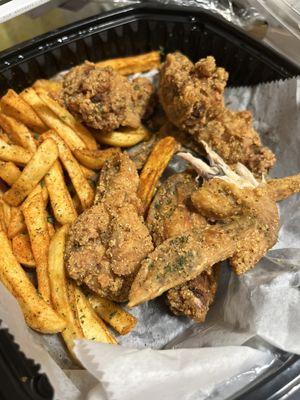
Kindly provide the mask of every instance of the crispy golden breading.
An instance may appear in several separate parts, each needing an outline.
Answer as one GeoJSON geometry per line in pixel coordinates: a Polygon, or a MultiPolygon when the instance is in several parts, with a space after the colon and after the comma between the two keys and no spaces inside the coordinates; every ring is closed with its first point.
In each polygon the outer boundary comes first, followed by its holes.
{"type": "MultiPolygon", "coordinates": [[[[147,220],[148,227],[156,245],[160,244],[165,240],[171,237],[179,235],[192,229],[203,230],[208,224],[201,214],[197,213],[191,202],[191,194],[198,189],[199,185],[196,181],[196,175],[191,172],[183,172],[185,173],[176,174],[168,178],[159,189],[150,207],[147,220]]],[[[168,304],[173,312],[178,315],[182,314],[194,319],[199,322],[203,322],[210,306],[213,302],[217,287],[218,275],[214,267],[209,274],[204,272],[195,278],[181,285],[175,287],[167,291],[166,298],[168,304]]]]}
{"type": "Polygon", "coordinates": [[[213,57],[209,57],[199,60],[195,65],[186,57],[179,53],[168,54],[160,74],[160,87],[159,92],[160,100],[169,120],[178,128],[192,135],[196,141],[205,140],[230,166],[240,162],[247,166],[251,171],[258,175],[266,172],[275,164],[275,156],[269,149],[263,146],[258,134],[252,127],[252,114],[247,111],[236,112],[225,109],[223,94],[228,76],[227,72],[222,68],[217,68],[213,57]]]}
{"type": "Polygon", "coordinates": [[[86,62],[83,64],[73,68],[68,72],[64,78],[62,96],[65,104],[71,113],[87,125],[98,130],[105,132],[110,132],[121,127],[125,127],[138,128],[141,123],[141,119],[151,111],[154,90],[151,83],[143,78],[131,83],[126,77],[121,75],[109,66],[101,68],[90,62],[86,62]]]}
{"type": "Polygon", "coordinates": [[[134,165],[127,155],[121,153],[116,155],[104,165],[96,192],[95,204],[89,209],[82,213],[71,227],[66,250],[66,266],[70,276],[80,283],[85,283],[88,287],[101,296],[117,301],[126,301],[131,283],[139,268],[140,263],[153,248],[151,238],[140,214],[141,204],[137,196],[138,176],[134,165]]]}

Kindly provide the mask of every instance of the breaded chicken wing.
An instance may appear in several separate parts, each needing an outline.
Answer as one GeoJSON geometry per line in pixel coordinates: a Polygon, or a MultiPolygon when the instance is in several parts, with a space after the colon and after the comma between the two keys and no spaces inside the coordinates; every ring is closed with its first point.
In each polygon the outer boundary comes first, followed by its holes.
{"type": "Polygon", "coordinates": [[[153,248],[151,237],[140,213],[140,201],[136,195],[139,181],[136,169],[133,163],[126,154],[119,153],[106,163],[102,169],[96,195],[95,204],[89,209],[83,212],[71,226],[67,243],[65,257],[67,270],[70,276],[80,284],[85,284],[92,290],[102,296],[120,302],[127,300],[130,286],[139,268],[141,262],[153,248]]]}
{"type": "Polygon", "coordinates": [[[248,111],[231,111],[224,106],[223,92],[227,81],[228,75],[224,68],[217,68],[213,56],[202,59],[194,65],[189,59],[180,53],[168,54],[160,73],[160,82],[159,97],[164,110],[169,120],[179,129],[193,136],[195,140],[199,142],[203,140],[225,160],[229,165],[233,166],[239,162],[248,167],[253,173],[260,175],[267,172],[275,163],[275,157],[271,150],[263,146],[259,136],[252,126],[252,114],[248,111]]]}

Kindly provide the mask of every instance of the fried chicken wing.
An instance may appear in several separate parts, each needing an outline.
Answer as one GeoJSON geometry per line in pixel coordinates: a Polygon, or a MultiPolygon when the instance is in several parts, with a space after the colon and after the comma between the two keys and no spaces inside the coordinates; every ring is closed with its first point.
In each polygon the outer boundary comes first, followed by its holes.
{"type": "Polygon", "coordinates": [[[98,67],[94,64],[90,62],[85,62],[84,64],[74,67],[64,76],[62,96],[64,103],[71,113],[87,125],[95,129],[105,132],[110,132],[121,127],[125,127],[138,128],[142,119],[150,114],[153,108],[153,103],[154,89],[150,81],[144,78],[137,79],[131,82],[125,77],[120,74],[110,67],[98,67]]]}
{"type": "MultiPolygon", "coordinates": [[[[195,175],[191,171],[173,175],[166,180],[159,189],[150,207],[147,220],[147,224],[155,244],[159,245],[168,238],[182,234],[192,229],[202,230],[208,225],[205,219],[200,214],[196,212],[191,202],[190,196],[198,187],[195,175]]],[[[212,304],[216,292],[218,276],[217,271],[217,267],[213,267],[208,273],[204,272],[195,278],[166,292],[166,300],[173,313],[177,315],[185,315],[199,322],[204,321],[210,305],[212,304]]]]}
{"type": "Polygon", "coordinates": [[[246,166],[257,175],[267,172],[275,164],[275,157],[271,150],[263,146],[259,136],[252,126],[252,114],[248,111],[241,111],[237,112],[228,110],[224,105],[223,93],[228,77],[227,72],[222,68],[216,68],[214,57],[208,57],[199,61],[195,65],[186,57],[180,53],[168,54],[160,73],[160,84],[159,95],[161,103],[168,118],[176,127],[189,134],[199,143],[202,139],[225,160],[228,164],[233,166],[239,162],[246,166]]]}
{"type": "Polygon", "coordinates": [[[94,205],[89,209],[83,212],[71,226],[66,248],[66,253],[65,257],[67,270],[70,276],[80,284],[85,284],[92,290],[102,296],[117,301],[126,301],[131,284],[139,268],[140,263],[153,249],[151,237],[140,213],[140,202],[136,194],[139,180],[135,166],[126,154],[119,153],[106,163],[101,172],[94,205]]]}
{"type": "Polygon", "coordinates": [[[238,163],[236,171],[231,170],[220,157],[203,142],[211,166],[206,165],[203,161],[190,155],[182,156],[190,162],[201,176],[208,181],[191,196],[193,204],[199,213],[215,223],[200,231],[192,230],[182,235],[173,237],[165,241],[160,245],[142,262],[142,266],[133,282],[129,296],[129,305],[132,306],[153,298],[178,285],[189,281],[208,269],[214,264],[227,259],[237,274],[243,273],[254,266],[276,242],[279,229],[279,217],[276,203],[289,195],[300,191],[300,175],[279,179],[277,185],[273,179],[269,184],[257,181],[247,168],[238,163]],[[207,200],[207,194],[213,201],[207,200]]]}

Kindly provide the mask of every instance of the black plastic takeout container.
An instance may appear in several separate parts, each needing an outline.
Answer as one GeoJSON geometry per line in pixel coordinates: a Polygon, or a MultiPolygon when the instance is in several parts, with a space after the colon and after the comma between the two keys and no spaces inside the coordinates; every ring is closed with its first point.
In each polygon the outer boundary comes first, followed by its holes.
{"type": "MultiPolygon", "coordinates": [[[[216,58],[218,65],[225,67],[229,73],[229,86],[245,86],[300,75],[300,69],[295,65],[271,49],[249,37],[234,26],[213,14],[197,8],[149,5],[135,5],[92,17],[38,37],[0,53],[0,94],[4,94],[9,87],[19,91],[30,85],[38,78],[48,78],[61,71],[88,60],[93,61],[142,53],[152,50],[160,49],[164,53],[179,50],[195,60],[211,54],[216,58]]],[[[7,400],[15,399],[22,400],[29,399],[40,400],[53,398],[53,392],[46,377],[38,373],[38,368],[32,360],[28,361],[21,353],[6,330],[0,330],[0,398],[7,400]]],[[[276,363],[261,376],[238,393],[230,397],[230,400],[271,400],[287,398],[300,398],[300,392],[296,393],[300,382],[300,357],[291,354],[280,353],[280,362],[276,363]]]]}

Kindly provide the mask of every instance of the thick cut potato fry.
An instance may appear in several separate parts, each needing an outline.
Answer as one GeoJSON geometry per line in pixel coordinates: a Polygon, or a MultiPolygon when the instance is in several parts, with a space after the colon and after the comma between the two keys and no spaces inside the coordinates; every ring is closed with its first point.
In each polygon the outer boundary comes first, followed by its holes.
{"type": "Polygon", "coordinates": [[[57,160],[46,175],[45,180],[46,186],[49,194],[51,206],[56,220],[62,225],[71,223],[76,219],[77,215],[76,211],[73,204],[72,199],[65,183],[65,182],[61,166],[57,160]]]}
{"type": "Polygon", "coordinates": [[[60,93],[62,89],[62,85],[61,82],[50,80],[43,79],[39,79],[33,84],[33,88],[37,91],[39,90],[43,90],[50,94],[52,96],[50,97],[56,98],[60,93]]]}
{"type": "Polygon", "coordinates": [[[52,131],[53,132],[49,131],[41,136],[44,138],[52,138],[56,143],[58,147],[59,157],[71,180],[75,190],[81,202],[83,209],[89,208],[92,204],[94,199],[94,192],[84,175],[80,166],[76,159],[74,157],[69,149],[62,139],[52,131]]]}
{"type": "Polygon", "coordinates": [[[168,136],[158,141],[155,145],[144,166],[140,176],[140,182],[138,190],[138,195],[142,201],[143,210],[146,212],[155,193],[157,183],[175,152],[178,150],[178,144],[173,137],[168,136]]]}
{"type": "Polygon", "coordinates": [[[98,173],[82,165],[80,165],[80,167],[85,178],[87,178],[90,183],[92,182],[90,181],[96,182],[98,178],[98,173]]]}
{"type": "Polygon", "coordinates": [[[35,268],[35,262],[32,251],[31,246],[29,235],[25,233],[21,233],[12,238],[12,250],[18,262],[21,264],[31,268],[35,268]]]}
{"type": "Polygon", "coordinates": [[[68,285],[66,277],[64,262],[64,254],[66,237],[68,230],[68,226],[65,225],[57,231],[51,241],[49,249],[49,274],[51,290],[51,296],[52,304],[54,308],[62,318],[64,318],[67,324],[66,328],[62,333],[63,338],[69,351],[72,353],[75,339],[84,338],[82,330],[78,320],[76,319],[69,301],[68,289],[68,285]]]}
{"type": "Polygon", "coordinates": [[[0,199],[1,217],[2,225],[3,229],[5,232],[7,234],[11,219],[11,208],[1,197],[0,199]]]}
{"type": "Polygon", "coordinates": [[[50,303],[50,286],[48,270],[48,255],[50,239],[47,223],[47,214],[45,209],[41,191],[23,203],[22,209],[30,239],[33,255],[35,260],[38,284],[38,289],[41,295],[46,302],[50,303]]]}
{"type": "Polygon", "coordinates": [[[20,233],[22,233],[26,231],[26,227],[24,217],[20,207],[11,207],[11,212],[10,221],[8,227],[7,234],[10,239],[14,237],[20,233]]]}
{"type": "Polygon", "coordinates": [[[4,232],[0,230],[0,244],[1,252],[0,275],[0,279],[2,282],[17,300],[24,314],[25,319],[28,325],[35,330],[44,333],[57,333],[63,331],[66,325],[65,321],[42,299],[27,276],[25,272],[16,259],[12,251],[10,243],[4,232]]]}
{"type": "Polygon", "coordinates": [[[51,139],[47,139],[40,145],[37,151],[33,156],[29,163],[25,167],[21,174],[17,180],[12,186],[3,196],[4,200],[9,204],[13,206],[18,206],[43,178],[52,166],[58,157],[58,149],[56,143],[51,139]]]}
{"type": "Polygon", "coordinates": [[[124,310],[117,304],[107,299],[105,299],[93,294],[87,297],[96,313],[106,322],[120,334],[123,335],[127,334],[133,329],[137,322],[136,318],[124,310]]]}
{"type": "Polygon", "coordinates": [[[74,154],[77,160],[84,166],[93,170],[98,170],[102,168],[106,160],[107,160],[112,157],[116,154],[120,152],[119,148],[112,147],[114,148],[110,148],[103,150],[98,150],[80,149],[76,149],[74,150],[74,154]]]}
{"type": "Polygon", "coordinates": [[[0,138],[0,160],[5,161],[11,161],[17,164],[24,165],[28,163],[32,157],[32,153],[20,146],[6,143],[3,139],[0,138]]]}
{"type": "Polygon", "coordinates": [[[57,101],[53,99],[43,90],[37,88],[36,92],[44,103],[60,118],[60,120],[70,127],[81,139],[85,144],[88,149],[97,149],[97,143],[95,139],[89,130],[73,117],[73,115],[66,109],[60,105],[57,101]]]}
{"type": "Polygon", "coordinates": [[[145,127],[141,126],[135,130],[129,129],[122,131],[116,131],[108,133],[95,133],[95,136],[98,142],[108,145],[116,147],[130,147],[135,145],[139,143],[144,140],[148,140],[150,138],[151,134],[145,127]]]}
{"type": "Polygon", "coordinates": [[[121,74],[124,75],[128,75],[136,73],[145,72],[160,66],[160,53],[157,51],[154,51],[140,55],[128,57],[112,59],[98,62],[95,64],[99,67],[105,67],[110,66],[121,74]]]}
{"type": "Polygon", "coordinates": [[[44,201],[44,204],[45,208],[46,208],[49,198],[48,190],[44,184],[42,185],[43,180],[42,182],[37,185],[30,193],[27,198],[27,200],[28,200],[36,195],[36,194],[41,192],[42,193],[42,197],[44,201]]]}
{"type": "Polygon", "coordinates": [[[0,162],[0,178],[4,180],[8,185],[12,186],[12,185],[19,177],[21,173],[20,169],[12,162],[0,162]]]}
{"type": "Polygon", "coordinates": [[[72,150],[76,148],[86,147],[85,143],[83,142],[73,129],[72,129],[59,118],[42,100],[35,91],[34,89],[28,88],[23,91],[20,95],[36,112],[46,125],[49,128],[54,130],[67,144],[70,148],[72,150]]]}
{"type": "Polygon", "coordinates": [[[12,144],[10,139],[8,135],[4,132],[1,130],[0,131],[0,139],[1,139],[7,143],[10,144],[12,144]]]}
{"type": "Polygon", "coordinates": [[[9,135],[14,143],[23,147],[33,153],[36,151],[36,144],[28,128],[21,122],[15,119],[0,112],[0,125],[3,130],[9,135]]]}
{"type": "Polygon", "coordinates": [[[79,287],[71,280],[69,285],[70,295],[70,300],[74,302],[76,313],[82,329],[85,338],[89,340],[93,340],[99,342],[116,344],[117,342],[104,323],[97,315],[86,297],[79,287]]]}
{"type": "Polygon", "coordinates": [[[6,114],[14,118],[19,121],[20,121],[28,127],[35,132],[43,132],[47,130],[47,127],[32,108],[27,102],[22,99],[16,92],[11,89],[9,89],[7,93],[1,98],[0,103],[2,111],[6,114]]]}

